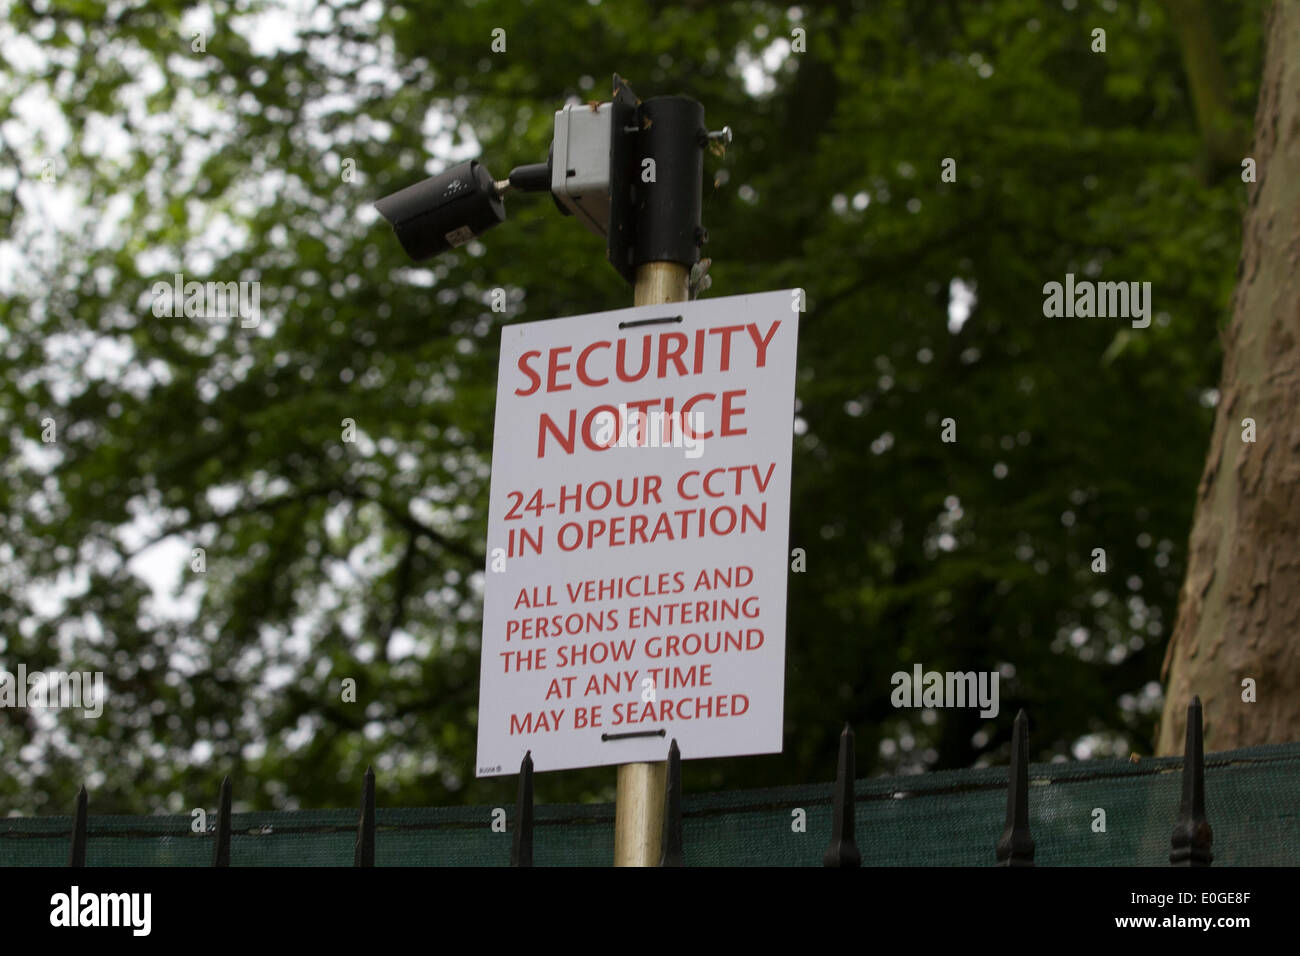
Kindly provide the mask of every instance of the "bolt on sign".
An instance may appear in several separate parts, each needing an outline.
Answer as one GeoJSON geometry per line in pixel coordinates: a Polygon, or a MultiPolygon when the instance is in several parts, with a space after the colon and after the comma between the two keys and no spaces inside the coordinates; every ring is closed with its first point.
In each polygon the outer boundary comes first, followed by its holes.
{"type": "Polygon", "coordinates": [[[538,771],[663,760],[673,737],[687,760],[781,751],[791,457],[799,290],[632,308],[504,327],[502,334],[491,481],[479,709],[477,776],[514,774],[528,750],[538,771]]]}

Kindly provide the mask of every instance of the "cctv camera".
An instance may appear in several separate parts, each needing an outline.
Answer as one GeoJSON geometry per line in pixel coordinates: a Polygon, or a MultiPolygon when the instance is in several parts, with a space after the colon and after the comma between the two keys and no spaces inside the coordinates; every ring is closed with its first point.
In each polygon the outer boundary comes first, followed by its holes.
{"type": "Polygon", "coordinates": [[[616,73],[610,103],[567,104],[554,115],[554,139],[546,162],[514,167],[506,181],[496,181],[478,161],[469,161],[377,201],[374,205],[392,226],[406,254],[418,262],[474,239],[506,218],[502,197],[506,191],[549,192],[561,213],[577,217],[589,231],[606,239],[606,256],[614,268],[631,284],[640,262],[665,260],[692,265],[697,261],[701,240],[699,183],[702,173],[702,151],[707,140],[724,136],[703,131],[703,106],[683,97],[661,97],[642,103],[616,73]],[[658,176],[663,188],[638,190],[637,171],[655,153],[659,154],[658,176]]]}
{"type": "Polygon", "coordinates": [[[479,161],[470,160],[374,202],[375,207],[391,225],[404,250],[412,260],[420,261],[465,243],[505,220],[505,209],[490,173],[479,161]]]}

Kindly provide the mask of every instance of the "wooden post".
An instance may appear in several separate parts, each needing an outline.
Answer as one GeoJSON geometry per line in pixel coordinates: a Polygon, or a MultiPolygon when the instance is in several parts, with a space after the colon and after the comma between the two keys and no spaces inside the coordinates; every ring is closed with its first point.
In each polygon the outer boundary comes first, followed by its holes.
{"type": "MultiPolygon", "coordinates": [[[[667,761],[619,764],[617,778],[614,862],[616,866],[657,866],[660,860],[667,761]]],[[[649,305],[688,300],[689,267],[673,262],[648,262],[637,267],[633,305],[649,305]]]]}

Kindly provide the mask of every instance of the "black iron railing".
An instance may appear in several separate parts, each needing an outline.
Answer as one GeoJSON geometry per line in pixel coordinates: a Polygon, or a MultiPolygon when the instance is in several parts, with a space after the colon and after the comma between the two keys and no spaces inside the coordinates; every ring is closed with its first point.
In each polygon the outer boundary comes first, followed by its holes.
{"type": "MultiPolygon", "coordinates": [[[[1209,866],[1213,859],[1213,833],[1206,815],[1202,704],[1196,697],[1188,707],[1185,751],[1181,769],[1181,796],[1173,827],[1169,859],[1172,866],[1209,866]]],[[[1005,827],[992,843],[990,863],[1010,867],[1034,867],[1035,841],[1030,831],[1028,720],[1023,709],[1015,717],[1007,779],[1005,827]]],[[[822,861],[825,867],[858,867],[862,862],[855,835],[855,752],[853,730],[846,724],[840,738],[829,842],[822,861]]],[[[684,845],[680,751],[675,738],[670,744],[660,866],[684,866],[689,859],[689,847],[684,845]]],[[[510,851],[510,866],[527,867],[533,866],[534,832],[533,763],[529,752],[521,761],[510,851]]],[[[363,779],[360,815],[357,826],[353,858],[354,867],[375,866],[375,773],[368,767],[363,779]]],[[[232,784],[228,775],[221,784],[211,865],[219,867],[231,866],[232,784]]],[[[70,839],[69,866],[84,867],[86,863],[89,800],[84,784],[77,795],[70,839]]]]}

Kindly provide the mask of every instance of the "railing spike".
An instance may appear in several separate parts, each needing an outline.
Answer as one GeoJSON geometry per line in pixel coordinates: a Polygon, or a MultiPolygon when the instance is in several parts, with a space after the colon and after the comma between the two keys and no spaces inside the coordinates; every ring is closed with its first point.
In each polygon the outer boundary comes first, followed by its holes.
{"type": "Polygon", "coordinates": [[[221,784],[214,846],[213,867],[230,867],[231,830],[231,783],[229,775],[225,775],[221,784]]]}
{"type": "Polygon", "coordinates": [[[1195,696],[1188,707],[1184,761],[1182,772],[1182,788],[1180,806],[1171,841],[1170,863],[1174,866],[1198,867],[1211,865],[1213,858],[1212,848],[1213,834],[1206,815],[1204,783],[1203,720],[1202,706],[1199,696],[1195,696]]]}
{"type": "Polygon", "coordinates": [[[1026,712],[1021,708],[1014,721],[1010,764],[1008,772],[1008,787],[1005,829],[996,844],[996,857],[999,866],[1012,867],[1034,867],[1035,844],[1030,831],[1028,797],[1028,752],[1027,743],[1028,729],[1026,712]]]}
{"type": "Polygon", "coordinates": [[[682,813],[681,758],[677,740],[673,738],[670,745],[666,779],[660,867],[684,867],[684,858],[682,839],[682,813]]]}
{"type": "Polygon", "coordinates": [[[859,867],[861,863],[860,853],[856,845],[854,821],[855,809],[854,787],[855,761],[854,734],[847,721],[841,733],[833,805],[832,832],[830,843],[823,857],[823,867],[859,867]]]}
{"type": "Polygon", "coordinates": [[[363,782],[363,791],[360,818],[354,852],[354,867],[374,867],[375,861],[375,776],[372,767],[368,767],[363,782]]]}
{"type": "Polygon", "coordinates": [[[86,854],[88,811],[88,795],[84,783],[77,794],[73,826],[69,863],[69,867],[84,867],[86,854]]]}
{"type": "Polygon", "coordinates": [[[514,867],[533,867],[533,808],[534,804],[533,783],[533,761],[529,750],[521,761],[516,804],[516,818],[512,841],[510,865],[514,867]]]}

